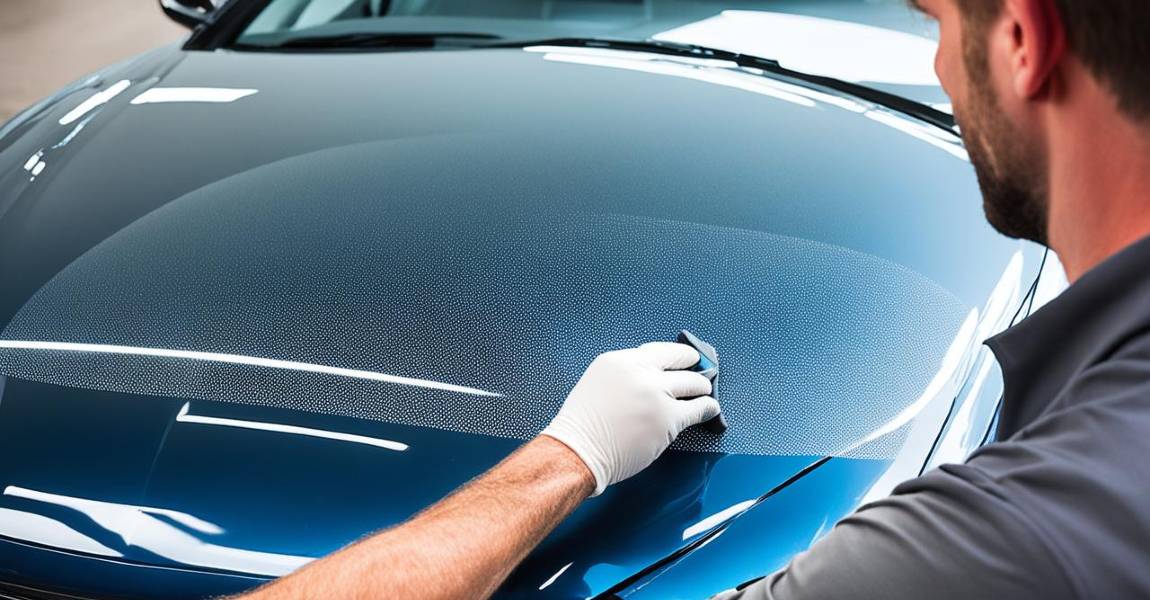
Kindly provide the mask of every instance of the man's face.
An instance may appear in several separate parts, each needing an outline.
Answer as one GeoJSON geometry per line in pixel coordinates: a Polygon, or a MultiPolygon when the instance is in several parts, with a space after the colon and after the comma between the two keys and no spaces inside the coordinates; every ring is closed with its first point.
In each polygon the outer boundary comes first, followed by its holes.
{"type": "Polygon", "coordinates": [[[984,209],[988,220],[999,232],[1010,237],[1028,239],[1043,244],[1047,244],[1047,217],[1046,160],[1040,144],[1011,118],[1024,108],[1023,101],[1011,98],[1003,46],[1001,17],[979,15],[971,6],[958,6],[963,2],[987,2],[987,0],[916,0],[916,5],[939,23],[940,41],[934,67],[949,96],[984,197],[984,209]]]}

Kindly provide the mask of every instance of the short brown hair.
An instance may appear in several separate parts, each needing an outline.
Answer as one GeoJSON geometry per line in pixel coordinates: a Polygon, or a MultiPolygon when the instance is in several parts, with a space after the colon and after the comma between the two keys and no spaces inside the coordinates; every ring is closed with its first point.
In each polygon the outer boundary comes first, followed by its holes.
{"type": "MultiPolygon", "coordinates": [[[[1140,120],[1150,120],[1150,0],[1054,0],[1061,16],[1071,50],[1097,78],[1106,84],[1116,96],[1121,110],[1133,118],[1140,120]]],[[[985,25],[1002,12],[1003,0],[957,0],[964,16],[977,30],[985,31],[985,25]]]]}

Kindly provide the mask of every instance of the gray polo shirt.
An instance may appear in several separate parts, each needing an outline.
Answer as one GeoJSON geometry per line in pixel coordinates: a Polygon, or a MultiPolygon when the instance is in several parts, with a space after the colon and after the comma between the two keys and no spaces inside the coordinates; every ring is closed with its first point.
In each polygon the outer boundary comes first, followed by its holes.
{"type": "Polygon", "coordinates": [[[1014,327],[987,342],[1003,367],[1005,390],[997,442],[977,450],[964,464],[946,465],[897,487],[889,498],[863,506],[785,568],[738,593],[721,594],[718,598],[802,600],[845,598],[907,599],[1040,598],[1150,598],[1150,237],[1134,244],[1090,271],[1056,299],[1014,327]]]}

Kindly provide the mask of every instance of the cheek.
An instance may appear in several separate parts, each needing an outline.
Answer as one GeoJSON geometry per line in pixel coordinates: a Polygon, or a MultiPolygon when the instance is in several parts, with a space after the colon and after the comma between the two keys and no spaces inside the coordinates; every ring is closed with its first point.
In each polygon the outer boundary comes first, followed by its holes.
{"type": "Polygon", "coordinates": [[[936,52],[934,60],[934,69],[944,89],[949,94],[947,70],[945,66],[943,52],[941,45],[940,45],[936,52]]]}
{"type": "Polygon", "coordinates": [[[936,73],[946,93],[954,100],[962,97],[964,82],[964,72],[962,58],[961,45],[957,31],[950,31],[943,27],[940,31],[940,41],[934,63],[936,73]]]}

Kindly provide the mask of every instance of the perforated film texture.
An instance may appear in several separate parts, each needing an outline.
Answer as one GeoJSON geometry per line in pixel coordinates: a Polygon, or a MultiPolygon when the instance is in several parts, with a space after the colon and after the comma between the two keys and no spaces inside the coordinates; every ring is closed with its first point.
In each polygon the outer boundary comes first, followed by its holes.
{"type": "MultiPolygon", "coordinates": [[[[883,424],[923,393],[966,312],[959,301],[931,281],[894,263],[836,246],[781,235],[594,210],[562,187],[538,189],[528,180],[509,197],[506,182],[484,188],[463,164],[434,180],[413,180],[404,158],[338,149],[257,169],[196,191],[146,216],[79,258],[32,297],[2,333],[6,340],[42,340],[236,354],[350,368],[467,386],[500,394],[483,396],[301,371],[168,358],[20,349],[0,349],[0,372],[16,377],[85,388],[274,406],[514,438],[528,438],[544,427],[584,368],[598,352],[674,336],[680,328],[689,328],[718,347],[722,363],[719,396],[732,428],[720,438],[692,430],[675,442],[679,449],[763,454],[835,454],[883,424]]],[[[898,435],[864,449],[868,456],[890,456],[898,447],[898,435]]]]}

